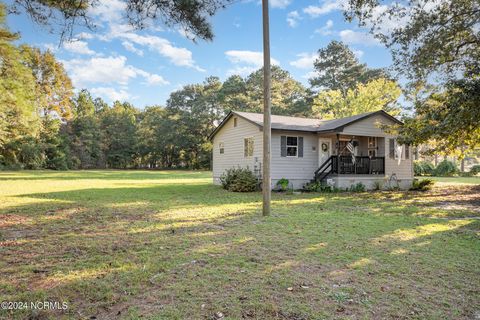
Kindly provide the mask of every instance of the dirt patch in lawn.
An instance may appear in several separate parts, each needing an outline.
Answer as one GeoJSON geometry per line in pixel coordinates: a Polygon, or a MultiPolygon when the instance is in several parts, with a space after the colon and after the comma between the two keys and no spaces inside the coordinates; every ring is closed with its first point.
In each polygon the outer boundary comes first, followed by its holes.
{"type": "Polygon", "coordinates": [[[449,185],[445,186],[435,186],[432,190],[425,192],[413,191],[405,192],[401,195],[390,194],[384,198],[394,201],[403,201],[403,203],[422,208],[428,209],[428,212],[422,212],[422,215],[429,215],[436,218],[472,218],[480,217],[480,185],[449,185]]]}
{"type": "Polygon", "coordinates": [[[426,196],[431,202],[433,199],[433,207],[451,211],[471,211],[476,214],[480,214],[480,185],[476,186],[452,186],[435,188],[426,196]]]}

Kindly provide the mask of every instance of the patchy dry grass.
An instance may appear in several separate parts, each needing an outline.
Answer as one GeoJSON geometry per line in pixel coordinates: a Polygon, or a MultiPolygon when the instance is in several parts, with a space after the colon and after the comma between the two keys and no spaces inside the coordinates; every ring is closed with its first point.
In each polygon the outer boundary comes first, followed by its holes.
{"type": "Polygon", "coordinates": [[[273,195],[273,215],[266,218],[260,216],[261,195],[257,193],[237,194],[226,192],[211,184],[210,172],[85,171],[81,172],[28,172],[0,173],[0,301],[66,301],[70,307],[65,311],[0,311],[0,318],[18,318],[177,319],[214,319],[222,314],[229,319],[436,319],[472,319],[480,314],[480,213],[475,209],[479,203],[480,185],[442,185],[427,193],[398,192],[280,195],[273,195]]]}

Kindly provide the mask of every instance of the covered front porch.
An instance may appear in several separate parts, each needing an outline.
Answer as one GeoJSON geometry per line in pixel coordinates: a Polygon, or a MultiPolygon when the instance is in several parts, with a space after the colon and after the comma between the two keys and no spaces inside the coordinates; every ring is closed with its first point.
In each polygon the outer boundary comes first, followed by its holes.
{"type": "Polygon", "coordinates": [[[372,136],[360,136],[337,134],[319,135],[319,166],[315,173],[315,181],[324,181],[328,176],[353,175],[385,175],[385,138],[372,136]]]}

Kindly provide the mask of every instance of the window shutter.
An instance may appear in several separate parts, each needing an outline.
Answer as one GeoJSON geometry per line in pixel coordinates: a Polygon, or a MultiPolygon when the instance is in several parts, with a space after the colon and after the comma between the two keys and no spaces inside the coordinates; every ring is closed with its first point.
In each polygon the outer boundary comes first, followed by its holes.
{"type": "Polygon", "coordinates": [[[405,144],[405,159],[409,159],[410,148],[408,144],[405,144]]]}
{"type": "Polygon", "coordinates": [[[287,141],[286,136],[281,136],[281,157],[286,157],[287,155],[286,141],[286,139],[287,141]]]}
{"type": "Polygon", "coordinates": [[[298,137],[298,157],[303,157],[303,137],[298,137]]]}
{"type": "Polygon", "coordinates": [[[394,159],[395,157],[395,140],[393,139],[389,139],[389,155],[390,159],[394,159]]]}

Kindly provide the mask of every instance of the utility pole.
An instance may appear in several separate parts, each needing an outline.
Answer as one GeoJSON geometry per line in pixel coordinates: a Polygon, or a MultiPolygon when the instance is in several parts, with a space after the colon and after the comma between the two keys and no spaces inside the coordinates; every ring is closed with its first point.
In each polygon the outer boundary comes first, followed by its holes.
{"type": "Polygon", "coordinates": [[[263,215],[266,216],[270,215],[271,195],[271,178],[270,171],[271,149],[271,84],[270,51],[269,28],[269,15],[268,0],[262,0],[263,32],[263,50],[264,68],[263,66],[264,76],[263,82],[264,90],[264,108],[263,131],[263,177],[262,182],[263,204],[263,215]]]}

